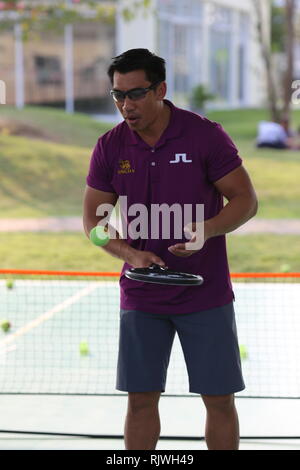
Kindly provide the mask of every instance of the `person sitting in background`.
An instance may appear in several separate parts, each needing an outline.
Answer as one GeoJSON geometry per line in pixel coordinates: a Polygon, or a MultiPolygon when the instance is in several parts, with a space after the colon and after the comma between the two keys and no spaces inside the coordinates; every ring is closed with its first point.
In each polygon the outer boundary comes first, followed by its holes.
{"type": "Polygon", "coordinates": [[[282,119],[279,123],[275,122],[261,121],[258,127],[258,135],[256,143],[258,148],[290,149],[295,150],[300,149],[299,143],[297,140],[297,136],[295,135],[289,130],[288,121],[287,119],[282,119]]]}
{"type": "Polygon", "coordinates": [[[275,122],[261,121],[258,126],[257,147],[261,148],[266,147],[266,148],[285,149],[289,148],[288,145],[289,136],[284,126],[281,124],[275,122]]]}

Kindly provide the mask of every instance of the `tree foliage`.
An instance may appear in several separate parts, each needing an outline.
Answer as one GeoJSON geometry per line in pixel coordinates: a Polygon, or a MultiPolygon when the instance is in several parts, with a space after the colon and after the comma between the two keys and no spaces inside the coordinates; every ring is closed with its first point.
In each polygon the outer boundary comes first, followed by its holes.
{"type": "MultiPolygon", "coordinates": [[[[22,28],[23,38],[25,40],[31,36],[35,36],[44,31],[62,31],[65,25],[83,22],[96,22],[103,21],[107,23],[114,23],[116,15],[117,1],[110,1],[104,2],[92,0],[73,0],[69,2],[66,0],[54,0],[50,1],[44,0],[0,0],[0,32],[10,30],[16,24],[20,24],[22,28]]],[[[133,19],[138,12],[143,11],[148,11],[152,0],[128,0],[121,9],[124,19],[129,20],[133,19]]]]}

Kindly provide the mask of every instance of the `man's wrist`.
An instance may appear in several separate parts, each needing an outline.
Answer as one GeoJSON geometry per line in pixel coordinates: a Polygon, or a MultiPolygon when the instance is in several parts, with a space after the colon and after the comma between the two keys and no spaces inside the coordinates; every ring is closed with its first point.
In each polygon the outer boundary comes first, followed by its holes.
{"type": "Polygon", "coordinates": [[[210,219],[209,219],[204,222],[204,241],[206,241],[211,238],[215,236],[215,232],[212,220],[210,219]]]}
{"type": "Polygon", "coordinates": [[[132,264],[131,260],[134,255],[136,251],[136,250],[129,245],[125,242],[123,242],[120,247],[120,256],[119,256],[122,260],[128,264],[132,264]]]}

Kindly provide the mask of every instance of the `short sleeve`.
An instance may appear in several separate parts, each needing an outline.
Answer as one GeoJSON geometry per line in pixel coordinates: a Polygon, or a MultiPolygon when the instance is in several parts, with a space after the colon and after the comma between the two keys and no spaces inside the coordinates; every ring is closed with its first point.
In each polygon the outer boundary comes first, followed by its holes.
{"type": "Polygon", "coordinates": [[[214,123],[211,133],[211,144],[207,159],[207,173],[209,181],[214,182],[220,179],[230,172],[242,165],[242,160],[239,155],[237,148],[231,139],[224,130],[220,124],[214,123]]]}
{"type": "Polygon", "coordinates": [[[115,193],[115,190],[111,184],[111,180],[109,168],[105,159],[102,141],[100,137],[94,149],[91,157],[89,171],[88,175],[86,179],[87,185],[95,189],[104,191],[109,192],[115,193]]]}

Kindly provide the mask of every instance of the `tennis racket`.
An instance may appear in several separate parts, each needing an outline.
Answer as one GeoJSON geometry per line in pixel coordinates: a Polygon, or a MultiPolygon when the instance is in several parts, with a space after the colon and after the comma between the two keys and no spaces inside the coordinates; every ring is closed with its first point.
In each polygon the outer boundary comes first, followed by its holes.
{"type": "Polygon", "coordinates": [[[131,268],[125,271],[125,276],[132,280],[151,283],[160,284],[174,285],[189,286],[197,286],[201,285],[204,281],[202,276],[187,273],[179,272],[172,270],[167,267],[163,267],[153,263],[150,267],[144,268],[131,268]]]}

